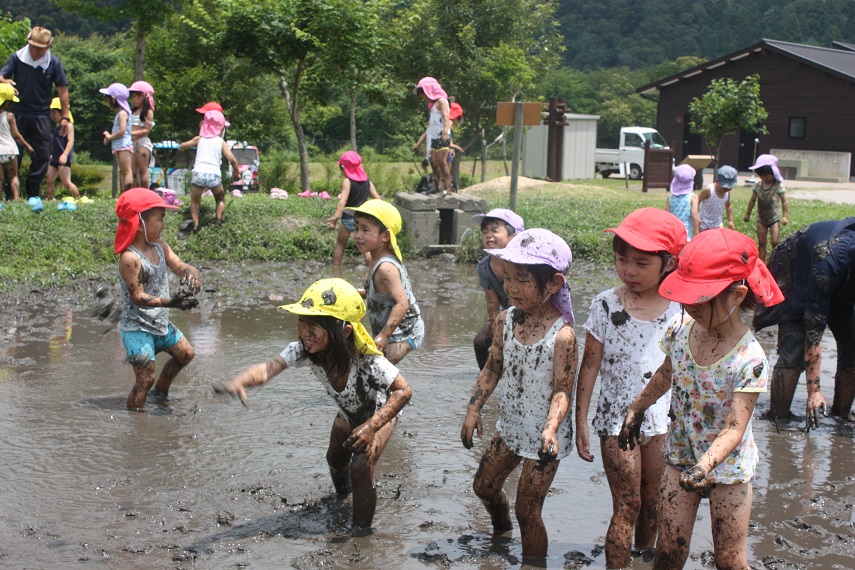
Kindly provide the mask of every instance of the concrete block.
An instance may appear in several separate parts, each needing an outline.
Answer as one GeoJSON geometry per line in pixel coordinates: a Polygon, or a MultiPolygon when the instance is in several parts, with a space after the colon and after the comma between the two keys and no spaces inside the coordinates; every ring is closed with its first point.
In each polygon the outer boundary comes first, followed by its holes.
{"type": "Polygon", "coordinates": [[[429,211],[417,211],[413,212],[402,209],[402,215],[407,233],[411,238],[412,247],[419,249],[423,248],[431,244],[439,243],[440,225],[440,221],[439,212],[435,210],[429,211]]]}
{"type": "Polygon", "coordinates": [[[395,197],[394,204],[400,209],[406,209],[412,211],[432,211],[436,209],[436,201],[435,195],[429,196],[417,193],[398,193],[395,197]]]}
{"type": "Polygon", "coordinates": [[[454,244],[460,244],[466,231],[470,230],[480,234],[480,228],[481,218],[473,219],[474,214],[470,211],[465,211],[461,209],[455,209],[454,211],[452,231],[453,241],[454,244]]]}

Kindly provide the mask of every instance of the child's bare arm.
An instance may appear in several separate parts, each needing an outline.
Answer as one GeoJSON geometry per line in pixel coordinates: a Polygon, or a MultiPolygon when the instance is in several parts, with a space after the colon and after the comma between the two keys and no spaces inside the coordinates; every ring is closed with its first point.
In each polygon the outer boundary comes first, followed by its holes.
{"type": "Polygon", "coordinates": [[[158,242],[164,251],[165,260],[168,268],[175,274],[183,279],[189,275],[193,280],[192,284],[194,292],[198,293],[201,289],[201,283],[198,271],[195,267],[183,262],[178,256],[164,240],[160,239],[158,242]]]}
{"type": "Polygon", "coordinates": [[[412,395],[411,387],[399,373],[390,387],[390,391],[386,403],[367,421],[353,430],[352,434],[343,445],[355,453],[363,452],[370,446],[377,431],[397,416],[397,415],[409,401],[412,395]]]}
{"type": "Polygon", "coordinates": [[[576,400],[575,415],[577,452],[582,459],[590,462],[595,458],[590,451],[590,440],[588,424],[588,414],[596,379],[599,373],[602,361],[603,351],[603,344],[590,333],[587,333],[582,362],[579,371],[576,390],[576,400]]]}
{"type": "Polygon", "coordinates": [[[744,222],[748,222],[750,220],[750,216],[755,204],[756,200],[756,196],[753,192],[750,198],[744,218],[744,222]]]}
{"type": "Polygon", "coordinates": [[[506,313],[506,311],[499,314],[494,323],[493,341],[489,351],[487,362],[479,375],[467,408],[467,413],[461,431],[461,439],[465,448],[471,449],[473,442],[473,436],[476,431],[480,437],[483,433],[480,410],[497,386],[503,371],[503,340],[502,329],[506,313]]]}
{"type": "Polygon", "coordinates": [[[447,99],[439,99],[436,104],[436,105],[442,116],[443,124],[443,129],[440,137],[443,142],[449,141],[452,125],[449,114],[449,104],[447,99]]]}
{"type": "Polygon", "coordinates": [[[374,199],[382,199],[382,198],[377,191],[373,183],[369,181],[369,195],[374,199]]]}
{"type": "Polygon", "coordinates": [[[215,386],[214,391],[218,393],[227,393],[239,398],[244,405],[247,405],[248,400],[245,388],[256,386],[265,383],[286,369],[287,365],[281,355],[278,355],[267,362],[254,365],[242,371],[224,384],[215,386]]]}
{"type": "Polygon", "coordinates": [[[335,213],[327,221],[327,225],[330,229],[334,229],[337,223],[341,217],[345,206],[349,197],[351,182],[349,178],[345,178],[342,183],[342,191],[341,189],[339,200],[337,204],[335,213]]]}
{"type": "Polygon", "coordinates": [[[733,210],[732,204],[730,199],[730,195],[728,192],[728,197],[725,205],[725,209],[728,223],[728,228],[732,230],[735,229],[734,223],[733,210]]]}
{"type": "Polygon", "coordinates": [[[189,150],[197,146],[200,139],[198,135],[187,141],[180,143],[178,149],[180,151],[184,151],[189,150]]]}
{"type": "Polygon", "coordinates": [[[576,337],[571,325],[567,324],[556,334],[554,353],[554,384],[553,393],[547,418],[541,437],[542,442],[541,457],[554,459],[560,451],[556,433],[559,427],[570,411],[577,369],[578,353],[576,337]]]}
{"type": "Polygon", "coordinates": [[[125,134],[127,128],[128,114],[126,111],[122,110],[117,113],[119,119],[117,131],[113,133],[105,130],[103,133],[105,145],[106,143],[122,138],[125,134]]]}
{"type": "Polygon", "coordinates": [[[500,311],[501,306],[499,296],[491,289],[487,289],[485,292],[485,299],[488,317],[490,324],[494,323],[496,318],[500,311]]]}
{"type": "Polygon", "coordinates": [[[783,193],[779,195],[781,201],[782,209],[782,217],[781,221],[782,225],[787,225],[788,221],[788,203],[785,195],[783,193]]]}
{"type": "Polygon", "coordinates": [[[375,272],[374,279],[375,288],[378,292],[388,294],[395,302],[384,327],[374,339],[378,349],[382,351],[388,343],[391,336],[402,321],[410,305],[406,295],[399,270],[391,263],[382,263],[375,272]]]}
{"type": "Polygon", "coordinates": [[[416,144],[413,148],[412,150],[413,154],[417,154],[421,146],[424,142],[428,133],[425,130],[421,135],[416,144]]]}
{"type": "Polygon", "coordinates": [[[709,190],[705,188],[699,195],[692,195],[690,203],[691,207],[691,219],[693,230],[693,235],[700,233],[700,226],[699,205],[705,198],[705,191],[709,196],[709,190]]]}
{"type": "Polygon", "coordinates": [[[16,142],[21,145],[31,157],[34,153],[34,148],[26,141],[17,128],[17,124],[14,116],[11,112],[7,112],[7,119],[11,134],[16,142]]]}
{"type": "Polygon", "coordinates": [[[68,157],[72,151],[74,147],[74,126],[70,121],[67,125],[67,143],[64,149],[62,154],[58,158],[59,164],[64,165],[67,163],[68,157]]]}
{"type": "Polygon", "coordinates": [[[228,145],[224,140],[222,146],[222,153],[224,157],[228,160],[232,167],[232,178],[236,179],[240,177],[239,165],[234,155],[228,145]]]}
{"type": "Polygon", "coordinates": [[[625,419],[618,438],[618,445],[624,450],[633,448],[639,443],[641,425],[644,419],[644,412],[660,398],[671,386],[673,367],[670,357],[666,355],[663,363],[642,391],[633,402],[625,419]]]}
{"type": "Polygon", "coordinates": [[[681,476],[680,484],[685,489],[691,491],[697,490],[706,486],[706,477],[713,469],[724,461],[740,443],[753,413],[759,393],[755,392],[736,392],[733,396],[730,413],[725,421],[725,426],[696,464],[689,470],[684,472],[681,476]]]}

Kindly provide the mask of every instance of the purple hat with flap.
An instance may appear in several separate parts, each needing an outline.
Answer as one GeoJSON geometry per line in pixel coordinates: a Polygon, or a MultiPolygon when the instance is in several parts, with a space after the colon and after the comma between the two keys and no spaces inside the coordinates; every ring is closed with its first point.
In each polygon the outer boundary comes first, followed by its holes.
{"type": "Polygon", "coordinates": [[[508,224],[513,228],[516,233],[521,232],[525,230],[523,218],[511,210],[502,208],[495,208],[484,214],[477,214],[473,216],[473,219],[484,218],[491,218],[501,220],[508,224]]]}
{"type": "Polygon", "coordinates": [[[753,171],[765,166],[771,167],[771,169],[777,182],[781,183],[783,182],[783,178],[777,165],[778,159],[774,155],[768,154],[765,154],[758,156],[754,165],[748,168],[753,171]]]}

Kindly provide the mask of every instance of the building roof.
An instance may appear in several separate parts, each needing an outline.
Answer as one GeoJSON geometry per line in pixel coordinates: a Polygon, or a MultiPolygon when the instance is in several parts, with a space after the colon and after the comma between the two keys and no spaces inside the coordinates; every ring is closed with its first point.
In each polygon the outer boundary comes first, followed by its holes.
{"type": "Polygon", "coordinates": [[[749,56],[767,51],[779,54],[836,76],[848,82],[855,83],[855,44],[850,44],[839,42],[833,42],[842,49],[825,48],[768,39],[762,39],[760,42],[727,55],[707,62],[649,84],[637,88],[636,92],[644,94],[657,94],[661,88],[702,74],[708,71],[749,56]]]}

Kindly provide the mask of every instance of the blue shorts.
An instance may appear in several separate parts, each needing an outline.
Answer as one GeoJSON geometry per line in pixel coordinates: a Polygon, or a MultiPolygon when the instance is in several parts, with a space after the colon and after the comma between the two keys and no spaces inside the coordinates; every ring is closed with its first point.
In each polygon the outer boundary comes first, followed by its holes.
{"type": "Polygon", "coordinates": [[[197,172],[193,171],[191,177],[191,185],[200,188],[212,189],[216,188],[222,184],[222,180],[220,175],[209,173],[197,172]]]}
{"type": "Polygon", "coordinates": [[[342,214],[340,219],[341,223],[346,229],[352,233],[355,228],[355,220],[353,216],[348,214],[342,214]]]}
{"type": "Polygon", "coordinates": [[[166,335],[156,335],[142,331],[119,331],[121,339],[127,354],[129,362],[154,361],[157,353],[169,350],[177,344],[185,335],[171,323],[169,323],[166,335]]]}

